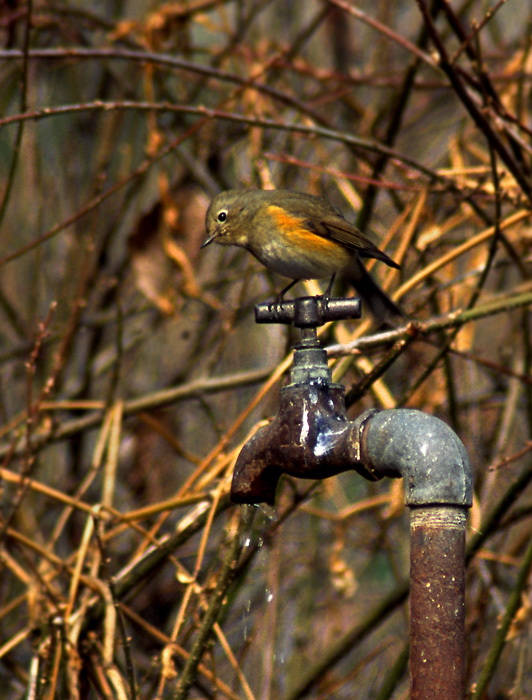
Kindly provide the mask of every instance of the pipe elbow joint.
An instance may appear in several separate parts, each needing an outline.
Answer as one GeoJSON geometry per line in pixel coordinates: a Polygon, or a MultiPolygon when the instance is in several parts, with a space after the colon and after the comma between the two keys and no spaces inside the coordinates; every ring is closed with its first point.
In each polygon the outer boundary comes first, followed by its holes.
{"type": "Polygon", "coordinates": [[[360,416],[355,422],[359,426],[360,446],[360,459],[370,471],[382,476],[403,477],[405,485],[405,498],[408,506],[444,505],[472,507],[472,472],[468,456],[462,442],[451,428],[438,418],[414,409],[393,409],[378,412],[370,411],[360,416]]]}

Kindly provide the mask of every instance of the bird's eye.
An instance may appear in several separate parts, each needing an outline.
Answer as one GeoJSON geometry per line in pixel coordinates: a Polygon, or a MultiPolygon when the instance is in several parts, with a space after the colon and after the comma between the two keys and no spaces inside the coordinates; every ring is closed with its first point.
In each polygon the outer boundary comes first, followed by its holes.
{"type": "Polygon", "coordinates": [[[227,220],[227,211],[225,210],[223,210],[219,212],[217,217],[218,221],[223,223],[224,222],[227,220]]]}

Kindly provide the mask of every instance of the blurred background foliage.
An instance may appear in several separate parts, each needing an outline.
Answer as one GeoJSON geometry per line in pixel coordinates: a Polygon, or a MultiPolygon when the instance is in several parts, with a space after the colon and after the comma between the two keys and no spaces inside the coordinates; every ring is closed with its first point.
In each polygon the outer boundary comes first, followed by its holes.
{"type": "MultiPolygon", "coordinates": [[[[532,8],[525,0],[487,3],[475,0],[375,2],[344,0],[185,0],[181,2],[10,0],[0,5],[0,350],[2,487],[0,622],[0,670],[3,698],[407,698],[407,636],[408,519],[400,482],[367,483],[354,473],[312,484],[284,479],[274,509],[232,507],[227,496],[233,464],[246,437],[276,410],[293,333],[285,328],[255,326],[252,306],[276,294],[285,281],[266,272],[245,251],[212,247],[200,253],[207,202],[220,190],[235,187],[287,187],[326,196],[402,265],[400,271],[368,265],[406,314],[393,339],[407,339],[391,366],[370,385],[362,379],[393,350],[368,321],[336,323],[323,332],[324,344],[334,347],[333,371],[357,399],[348,410],[352,419],[367,408],[414,407],[438,416],[459,432],[475,469],[475,502],[469,521],[473,550],[468,573],[468,689],[474,687],[519,573],[531,531],[532,407],[530,304],[532,300],[531,157],[532,8]]],[[[532,694],[530,594],[527,587],[500,660],[491,670],[490,698],[528,698],[532,694]]]]}

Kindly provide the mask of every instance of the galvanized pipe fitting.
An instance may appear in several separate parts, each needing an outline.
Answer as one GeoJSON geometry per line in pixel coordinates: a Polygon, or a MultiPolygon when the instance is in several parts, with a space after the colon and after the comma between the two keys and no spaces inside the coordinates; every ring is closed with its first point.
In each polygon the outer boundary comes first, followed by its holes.
{"type": "Polygon", "coordinates": [[[414,409],[395,409],[382,411],[366,411],[354,422],[359,428],[359,457],[367,469],[380,476],[403,477],[405,485],[405,499],[408,506],[439,504],[455,505],[469,508],[472,504],[472,473],[468,457],[462,442],[447,424],[435,417],[414,409]]]}

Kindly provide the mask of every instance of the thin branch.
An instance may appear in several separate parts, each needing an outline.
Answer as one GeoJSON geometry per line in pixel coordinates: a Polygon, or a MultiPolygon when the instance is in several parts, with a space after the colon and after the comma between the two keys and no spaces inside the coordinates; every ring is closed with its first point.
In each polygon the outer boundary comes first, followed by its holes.
{"type": "Polygon", "coordinates": [[[244,535],[251,525],[255,510],[252,506],[242,506],[239,519],[231,534],[231,542],[223,563],[216,583],[216,587],[210,598],[208,607],[197,634],[188,659],[180,675],[174,696],[175,700],[185,700],[197,674],[198,667],[205,652],[207,644],[219,615],[228,589],[232,582],[238,566],[238,560],[244,544],[244,535]]]}
{"type": "MultiPolygon", "coordinates": [[[[20,108],[21,112],[25,112],[27,108],[27,99],[29,86],[28,82],[30,53],[30,39],[32,26],[33,0],[27,0],[27,11],[25,21],[23,48],[19,53],[23,59],[20,101],[20,108]]],[[[24,128],[24,122],[19,122],[6,185],[0,207],[0,228],[1,228],[7,209],[19,159],[23,136],[24,128]]]]}

